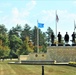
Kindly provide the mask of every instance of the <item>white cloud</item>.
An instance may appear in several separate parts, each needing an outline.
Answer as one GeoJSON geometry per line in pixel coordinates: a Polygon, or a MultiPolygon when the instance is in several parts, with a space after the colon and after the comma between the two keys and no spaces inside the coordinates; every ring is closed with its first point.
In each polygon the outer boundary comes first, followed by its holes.
{"type": "Polygon", "coordinates": [[[21,10],[16,7],[12,9],[12,22],[14,22],[16,24],[23,24],[28,23],[27,19],[29,16],[31,12],[35,6],[36,5],[36,1],[34,0],[30,1],[30,2],[26,4],[26,8],[22,8],[21,10]],[[23,10],[22,11],[22,9],[23,9],[23,10]]]}
{"type": "Polygon", "coordinates": [[[21,11],[20,14],[20,16],[24,18],[24,17],[28,17],[30,13],[29,11],[25,10],[26,11],[21,11]]]}
{"type": "MultiPolygon", "coordinates": [[[[72,21],[76,19],[76,14],[72,13],[70,13],[66,10],[59,10],[58,9],[57,14],[59,18],[60,23],[62,21],[72,21]]],[[[56,17],[56,15],[55,10],[46,10],[48,11],[44,10],[42,12],[42,17],[44,20],[46,22],[51,21],[49,22],[54,22],[54,21],[56,17]]]]}
{"type": "Polygon", "coordinates": [[[28,22],[26,18],[29,16],[29,12],[27,11],[22,11],[24,10],[20,11],[19,10],[19,9],[15,7],[15,8],[12,9],[12,14],[11,21],[10,22],[15,25],[18,24],[22,24],[22,25],[27,23],[28,22]]]}
{"type": "Polygon", "coordinates": [[[44,21],[47,22],[48,21],[52,21],[50,22],[54,21],[55,17],[54,19],[55,15],[55,11],[53,10],[46,10],[48,11],[44,10],[42,12],[44,21]]]}
{"type": "MultiPolygon", "coordinates": [[[[11,27],[16,25],[19,24],[23,25],[27,23],[30,24],[30,23],[27,18],[29,17],[31,12],[34,8],[36,4],[36,1],[34,0],[29,1],[24,7],[21,8],[15,7],[13,7],[11,9],[11,13],[6,14],[1,16],[0,19],[1,17],[0,22],[1,23],[2,23],[6,25],[7,28],[8,26],[8,29],[11,27]]],[[[11,6],[11,4],[7,2],[5,3],[1,3],[2,7],[6,7],[11,6]]],[[[3,13],[3,11],[0,11],[0,13],[3,13]]]]}
{"type": "Polygon", "coordinates": [[[16,7],[12,9],[13,18],[14,16],[15,18],[19,16],[19,11],[16,7]]]}
{"type": "Polygon", "coordinates": [[[36,5],[36,1],[34,0],[30,1],[30,2],[26,4],[26,8],[28,11],[32,10],[35,6],[36,5]]]}
{"type": "MultiPolygon", "coordinates": [[[[72,13],[68,12],[70,11],[64,10],[58,10],[57,12],[59,19],[59,23],[58,21],[57,25],[58,23],[57,28],[58,33],[60,31],[63,35],[63,37],[66,31],[71,35],[74,30],[74,19],[76,22],[76,14],[72,13]]],[[[56,19],[55,21],[56,17],[55,10],[43,10],[41,14],[40,13],[41,17],[40,15],[40,21],[42,21],[42,19],[45,25],[44,26],[44,30],[46,30],[49,25],[53,30],[55,32],[56,32],[55,27],[56,29],[56,19]]]]}

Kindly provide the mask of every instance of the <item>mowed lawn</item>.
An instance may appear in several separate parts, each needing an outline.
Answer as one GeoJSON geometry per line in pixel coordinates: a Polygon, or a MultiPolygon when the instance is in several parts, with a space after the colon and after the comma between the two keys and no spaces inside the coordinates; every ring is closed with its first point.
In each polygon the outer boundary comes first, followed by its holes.
{"type": "MultiPolygon", "coordinates": [[[[8,62],[3,61],[5,62],[0,62],[0,75],[42,75],[42,66],[40,65],[22,65],[12,64],[8,64],[8,62]]],[[[54,66],[50,65],[45,65],[44,68],[44,72],[45,70],[44,74],[47,75],[76,75],[76,67],[66,66],[58,66],[52,65],[54,66]]]]}

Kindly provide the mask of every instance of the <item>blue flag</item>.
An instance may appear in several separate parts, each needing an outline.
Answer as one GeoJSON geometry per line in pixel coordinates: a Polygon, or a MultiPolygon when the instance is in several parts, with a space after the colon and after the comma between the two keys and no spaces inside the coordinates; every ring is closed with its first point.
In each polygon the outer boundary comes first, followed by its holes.
{"type": "Polygon", "coordinates": [[[38,23],[38,28],[44,28],[44,23],[38,23]]]}

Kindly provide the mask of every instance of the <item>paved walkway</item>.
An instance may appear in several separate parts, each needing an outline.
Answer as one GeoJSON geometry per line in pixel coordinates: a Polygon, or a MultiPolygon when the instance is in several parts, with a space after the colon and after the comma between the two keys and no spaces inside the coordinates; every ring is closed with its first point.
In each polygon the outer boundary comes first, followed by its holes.
{"type": "Polygon", "coordinates": [[[9,62],[9,64],[19,64],[32,65],[68,65],[68,62],[62,62],[58,63],[50,62],[51,61],[47,62],[38,62],[34,61],[36,62],[32,61],[33,62],[29,61],[24,61],[26,62],[9,62]]]}

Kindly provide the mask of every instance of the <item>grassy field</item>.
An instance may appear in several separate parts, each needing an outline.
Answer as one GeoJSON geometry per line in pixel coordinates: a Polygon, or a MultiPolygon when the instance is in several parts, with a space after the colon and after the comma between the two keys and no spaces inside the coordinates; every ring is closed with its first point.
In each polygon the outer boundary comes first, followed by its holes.
{"type": "MultiPolygon", "coordinates": [[[[42,73],[42,66],[40,65],[22,65],[12,64],[8,64],[8,61],[3,61],[5,62],[0,62],[0,75],[41,75],[42,73]]],[[[76,75],[76,67],[66,66],[56,66],[52,65],[54,66],[50,65],[45,65],[44,68],[45,72],[43,73],[46,75],[76,75]]]]}

